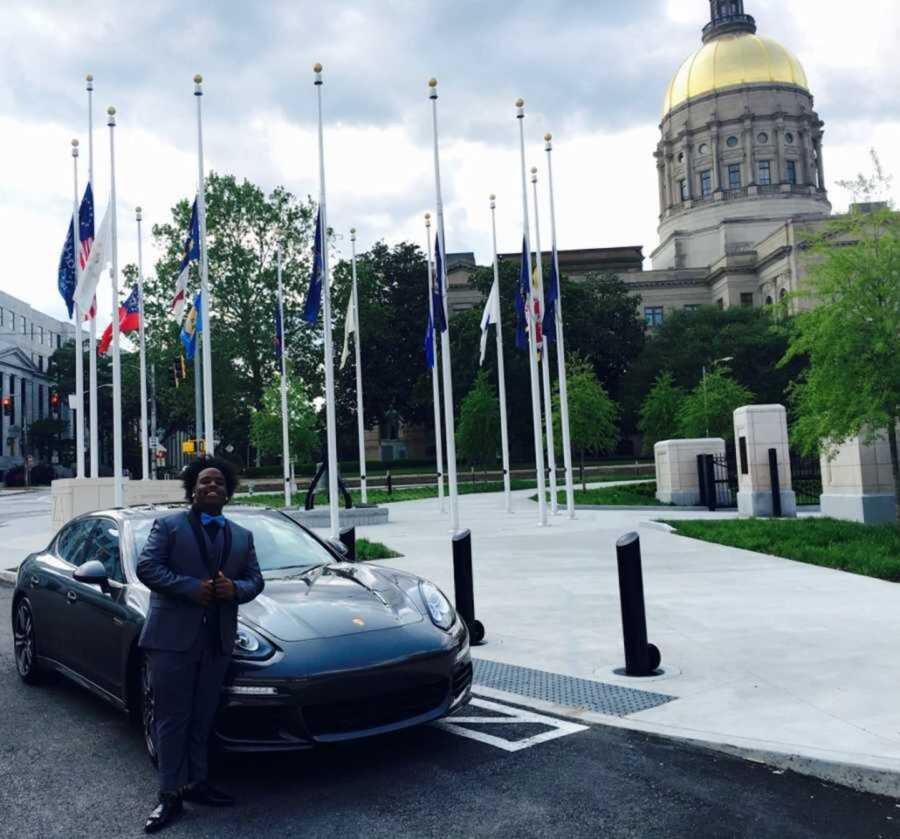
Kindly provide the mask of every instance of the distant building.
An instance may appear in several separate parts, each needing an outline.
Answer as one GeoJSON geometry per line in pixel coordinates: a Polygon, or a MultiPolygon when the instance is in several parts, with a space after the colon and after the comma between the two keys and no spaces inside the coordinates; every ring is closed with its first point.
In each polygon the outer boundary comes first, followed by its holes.
{"type": "MultiPolygon", "coordinates": [[[[2,415],[0,419],[0,472],[23,463],[24,454],[29,454],[28,429],[32,422],[50,417],[52,411],[50,380],[47,375],[49,358],[55,350],[74,337],[74,325],[41,313],[26,303],[0,290],[0,382],[2,386],[2,415]]],[[[68,407],[68,394],[60,394],[59,416],[67,423],[67,437],[72,437],[72,413],[68,407]]]]}

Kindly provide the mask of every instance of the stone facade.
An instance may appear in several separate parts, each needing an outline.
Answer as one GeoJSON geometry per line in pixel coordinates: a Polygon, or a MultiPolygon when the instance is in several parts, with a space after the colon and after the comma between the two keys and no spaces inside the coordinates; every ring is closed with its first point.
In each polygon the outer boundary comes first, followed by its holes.
{"type": "Polygon", "coordinates": [[[22,463],[24,455],[32,453],[27,432],[32,422],[58,415],[66,424],[66,437],[73,436],[72,412],[68,409],[68,394],[61,394],[58,409],[52,406],[50,380],[47,375],[49,359],[53,352],[74,337],[74,328],[71,324],[43,314],[24,302],[4,292],[0,292],[0,382],[4,407],[0,415],[0,472],[22,463]]]}
{"type": "Polygon", "coordinates": [[[738,512],[744,516],[773,516],[773,487],[769,459],[769,449],[775,449],[782,515],[788,517],[796,516],[796,497],[792,489],[789,444],[786,411],[783,405],[752,405],[739,408],[734,412],[734,431],[737,454],[738,478],[738,512]]]}
{"type": "Polygon", "coordinates": [[[657,442],[654,447],[657,491],[655,496],[661,503],[688,506],[698,505],[700,501],[700,493],[697,455],[710,454],[721,458],[725,457],[725,441],[721,438],[701,438],[699,439],[677,439],[657,442]]]}

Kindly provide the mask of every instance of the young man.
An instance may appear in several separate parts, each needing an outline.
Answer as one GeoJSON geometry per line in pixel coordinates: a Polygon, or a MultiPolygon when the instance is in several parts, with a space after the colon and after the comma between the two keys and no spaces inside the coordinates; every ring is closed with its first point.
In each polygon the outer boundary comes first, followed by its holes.
{"type": "Polygon", "coordinates": [[[235,639],[238,605],[253,600],[264,587],[250,531],[226,519],[221,511],[236,489],[237,479],[231,464],[218,458],[205,457],[192,462],[182,474],[189,510],[157,518],[138,562],[137,576],[151,591],[149,611],[139,642],[148,657],[154,706],[160,790],[158,803],[145,823],[145,832],[157,832],[182,812],[183,800],[219,807],[234,804],[233,798],[209,785],[207,775],[208,742],[235,639]]]}

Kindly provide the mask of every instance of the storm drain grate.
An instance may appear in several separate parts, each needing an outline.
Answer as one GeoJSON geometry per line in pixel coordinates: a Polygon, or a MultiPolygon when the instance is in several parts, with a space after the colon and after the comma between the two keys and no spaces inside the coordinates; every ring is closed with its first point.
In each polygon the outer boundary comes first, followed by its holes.
{"type": "Polygon", "coordinates": [[[608,715],[622,717],[665,704],[676,698],[668,695],[564,675],[482,659],[474,659],[474,684],[570,707],[577,707],[608,715]]]}

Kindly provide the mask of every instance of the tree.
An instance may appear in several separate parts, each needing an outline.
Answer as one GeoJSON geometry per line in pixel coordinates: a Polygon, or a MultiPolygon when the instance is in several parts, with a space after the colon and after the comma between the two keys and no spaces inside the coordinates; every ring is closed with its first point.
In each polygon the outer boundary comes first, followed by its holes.
{"type": "Polygon", "coordinates": [[[638,427],[643,436],[643,453],[652,454],[656,442],[674,437],[677,433],[678,425],[678,413],[686,395],[684,389],[675,385],[673,376],[668,370],[657,376],[652,388],[641,406],[638,427]]]}
{"type": "MultiPolygon", "coordinates": [[[[880,433],[888,436],[899,523],[900,519],[900,464],[897,427],[900,420],[900,217],[887,205],[866,211],[854,207],[848,215],[831,220],[810,242],[813,259],[805,285],[797,295],[814,306],[796,316],[790,346],[783,359],[785,365],[801,354],[809,357],[809,367],[791,389],[791,400],[797,417],[791,430],[802,451],[834,454],[839,443],[857,435],[870,444],[880,433]]],[[[860,177],[855,186],[869,199],[876,190],[886,189],[889,183],[874,155],[875,175],[871,178],[860,177]]]]}
{"type": "Polygon", "coordinates": [[[465,460],[473,466],[487,464],[496,458],[499,434],[499,402],[495,391],[488,379],[486,371],[481,370],[477,375],[473,386],[462,401],[456,436],[458,451],[465,460]]]}
{"type": "Polygon", "coordinates": [[[706,377],[684,398],[678,411],[678,435],[683,438],[693,438],[720,437],[726,440],[733,439],[733,413],[738,407],[752,403],[755,397],[750,390],[732,379],[727,370],[717,367],[706,372],[706,377]]]}
{"type": "MultiPolygon", "coordinates": [[[[618,439],[618,409],[596,377],[591,363],[582,357],[570,356],[567,362],[567,388],[569,409],[570,441],[572,449],[579,454],[582,489],[586,490],[584,471],[585,454],[599,454],[612,450],[618,439]]],[[[561,453],[560,403],[558,391],[553,396],[555,437],[561,453]]]]}
{"type": "Polygon", "coordinates": [[[37,453],[39,459],[49,462],[54,451],[60,454],[60,462],[67,462],[69,458],[74,452],[74,441],[63,441],[63,435],[66,430],[66,423],[60,419],[46,418],[34,421],[29,425],[27,435],[32,451],[37,453]]]}
{"type": "MultiPolygon", "coordinates": [[[[316,414],[303,386],[299,382],[290,381],[287,394],[288,416],[288,432],[291,458],[303,462],[311,461],[318,451],[319,443],[316,414]]],[[[251,410],[250,433],[253,444],[265,455],[281,455],[283,446],[282,415],[280,382],[274,382],[267,387],[263,394],[261,408],[251,410]]]]}
{"type": "Polygon", "coordinates": [[[753,309],[736,307],[722,310],[715,307],[667,312],[665,320],[648,338],[642,352],[628,375],[623,392],[624,430],[629,432],[639,427],[641,407],[659,375],[664,372],[671,372],[674,386],[690,390],[700,382],[704,365],[708,369],[718,358],[731,357],[729,367],[735,379],[743,384],[765,404],[786,404],[789,383],[806,367],[806,359],[800,354],[781,369],[777,365],[788,348],[790,319],[778,316],[777,306],[753,309]]]}

